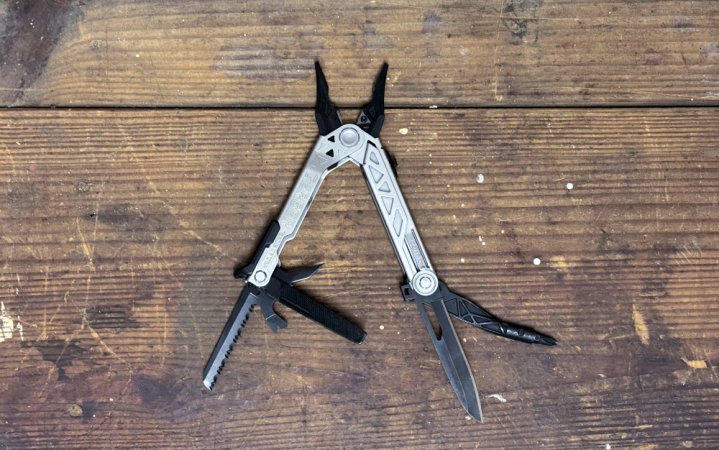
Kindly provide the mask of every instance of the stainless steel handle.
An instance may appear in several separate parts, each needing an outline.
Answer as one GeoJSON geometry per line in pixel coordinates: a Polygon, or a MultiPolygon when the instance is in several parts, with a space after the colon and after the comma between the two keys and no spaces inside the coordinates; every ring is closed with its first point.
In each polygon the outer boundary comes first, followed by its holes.
{"type": "Polygon", "coordinates": [[[420,236],[400,189],[387,154],[382,148],[378,139],[369,138],[362,164],[362,169],[370,191],[401,266],[409,282],[414,290],[421,295],[430,295],[436,291],[438,284],[438,280],[422,242],[420,236]]]}
{"type": "Polygon", "coordinates": [[[259,287],[267,285],[273,272],[278,265],[280,253],[287,242],[295,237],[319,189],[322,182],[329,173],[352,159],[352,155],[362,149],[365,144],[366,133],[354,125],[346,125],[325,136],[319,137],[302,170],[277,220],[280,226],[279,232],[272,242],[263,252],[253,272],[249,276],[248,281],[259,287]]]}

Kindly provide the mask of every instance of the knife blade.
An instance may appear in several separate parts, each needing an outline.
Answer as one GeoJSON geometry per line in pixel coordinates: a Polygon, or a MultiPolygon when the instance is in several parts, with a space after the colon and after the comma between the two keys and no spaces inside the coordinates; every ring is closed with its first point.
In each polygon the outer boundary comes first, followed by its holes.
{"type": "Polygon", "coordinates": [[[443,368],[456,395],[465,409],[475,420],[482,421],[482,413],[478,392],[470,368],[443,301],[439,300],[431,302],[416,301],[421,316],[428,331],[443,368]],[[439,333],[435,332],[429,313],[434,315],[439,326],[439,333]]]}

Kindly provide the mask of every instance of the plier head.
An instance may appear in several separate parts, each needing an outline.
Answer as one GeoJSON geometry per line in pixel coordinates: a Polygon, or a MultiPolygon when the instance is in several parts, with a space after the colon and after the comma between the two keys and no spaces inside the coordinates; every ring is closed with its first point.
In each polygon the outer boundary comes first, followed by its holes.
{"type": "MultiPolygon", "coordinates": [[[[364,105],[355,124],[375,138],[379,136],[384,120],[384,95],[388,66],[385,61],[374,83],[371,100],[364,105]]],[[[327,82],[319,62],[315,62],[317,89],[315,112],[320,134],[324,136],[342,126],[342,121],[339,113],[329,97],[329,91],[327,82]]]]}

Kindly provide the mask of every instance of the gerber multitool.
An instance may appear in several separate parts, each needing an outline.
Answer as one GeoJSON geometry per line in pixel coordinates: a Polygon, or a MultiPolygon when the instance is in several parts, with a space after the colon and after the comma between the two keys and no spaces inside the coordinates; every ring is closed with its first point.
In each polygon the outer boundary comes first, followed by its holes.
{"type": "Polygon", "coordinates": [[[404,300],[415,302],[451,385],[466,411],[475,419],[481,420],[481,409],[476,387],[468,363],[450,319],[450,315],[488,332],[527,343],[556,344],[554,339],[530,329],[504,322],[472,302],[450,291],[436,275],[401,192],[395,175],[393,161],[383,148],[378,137],[384,120],[384,92],[388,66],[384,64],[374,85],[371,101],[362,109],[356,124],[343,124],[334,104],[329,100],[328,87],[319,63],[315,63],[317,83],[316,117],[320,135],[277,220],[271,222],[250,264],[235,271],[235,277],[246,279],[246,284],[204,370],[204,386],[211,389],[253,307],[259,304],[268,326],[274,331],[288,324],[273,311],[274,303],[278,301],[355,343],[361,342],[366,334],[361,328],[292,287],[295,282],[309,278],[320,266],[290,271],[280,268],[279,257],[284,245],[295,236],[324,178],[332,171],[349,161],[361,167],[369,189],[406,278],[406,283],[400,287],[404,300]],[[432,315],[440,330],[434,331],[432,315]]]}

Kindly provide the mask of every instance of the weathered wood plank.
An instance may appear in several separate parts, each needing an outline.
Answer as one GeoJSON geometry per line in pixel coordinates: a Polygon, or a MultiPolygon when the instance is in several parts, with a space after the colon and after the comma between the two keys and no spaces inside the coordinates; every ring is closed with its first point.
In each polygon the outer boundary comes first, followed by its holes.
{"type": "Polygon", "coordinates": [[[201,389],[201,370],[242,285],[231,279],[232,267],[248,258],[265,225],[278,211],[315,137],[312,112],[29,110],[0,111],[0,259],[2,266],[3,338],[0,347],[0,448],[39,447],[336,448],[507,448],[549,446],[568,449],[716,447],[719,443],[719,351],[719,282],[716,269],[719,258],[719,111],[712,109],[521,110],[389,111],[382,140],[398,159],[400,181],[438,272],[450,286],[501,315],[553,334],[561,341],[556,349],[525,346],[457,325],[485,405],[485,424],[467,422],[443,374],[413,305],[403,303],[397,288],[401,275],[358,170],[344,167],[328,178],[298,237],[282,256],[287,267],[325,260],[324,269],[303,288],[362,324],[370,336],[360,347],[347,343],[288,311],[289,329],[274,335],[253,315],[213,394],[201,389]]]}
{"type": "Polygon", "coordinates": [[[335,99],[342,105],[357,105],[368,96],[371,82],[382,60],[390,62],[388,104],[395,106],[579,105],[600,104],[679,104],[716,103],[719,98],[719,3],[711,1],[632,1],[506,0],[491,2],[460,1],[442,4],[435,2],[352,2],[256,1],[170,2],[105,0],[90,2],[66,0],[5,2],[0,10],[0,105],[41,105],[248,106],[307,106],[313,102],[314,86],[312,63],[317,57],[324,61],[335,99]]]}

